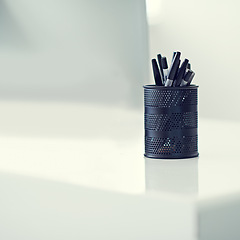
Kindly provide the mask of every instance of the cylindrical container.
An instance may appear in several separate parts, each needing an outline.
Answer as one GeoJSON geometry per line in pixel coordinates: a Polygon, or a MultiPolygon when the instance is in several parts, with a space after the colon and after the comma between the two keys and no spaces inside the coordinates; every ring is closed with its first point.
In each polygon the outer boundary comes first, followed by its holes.
{"type": "Polygon", "coordinates": [[[145,131],[145,156],[152,158],[174,159],[195,157],[198,156],[198,107],[197,109],[198,101],[198,86],[193,85],[185,87],[168,87],[152,85],[146,85],[144,88],[144,101],[145,111],[144,115],[145,131]]]}

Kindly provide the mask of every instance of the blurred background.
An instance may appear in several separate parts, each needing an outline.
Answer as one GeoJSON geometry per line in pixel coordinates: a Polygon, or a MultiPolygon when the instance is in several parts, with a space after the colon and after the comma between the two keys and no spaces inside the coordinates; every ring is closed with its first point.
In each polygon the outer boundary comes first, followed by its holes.
{"type": "Polygon", "coordinates": [[[121,1],[115,0],[102,0],[100,5],[99,0],[46,0],[40,1],[20,0],[20,2],[0,0],[0,60],[1,64],[0,83],[0,107],[2,111],[0,134],[53,137],[80,137],[86,135],[90,137],[109,135],[114,138],[111,128],[116,128],[120,135],[120,121],[126,118],[120,110],[137,109],[142,105],[142,85],[148,81],[148,31],[145,4],[144,0],[121,1]],[[112,116],[118,116],[117,120],[112,116]]]}
{"type": "MultiPolygon", "coordinates": [[[[6,137],[31,137],[25,141],[20,139],[8,142],[10,148],[14,154],[9,156],[9,149],[2,151],[2,169],[11,170],[24,166],[16,156],[22,156],[22,161],[32,159],[24,165],[30,173],[33,169],[29,165],[33,158],[42,165],[42,158],[47,158],[46,164],[52,161],[52,170],[56,173],[54,158],[48,153],[49,148],[36,142],[29,148],[29,142],[34,143],[33,139],[40,137],[47,141],[51,138],[63,138],[63,146],[67,146],[66,139],[78,139],[79,156],[72,166],[80,159],[87,159],[95,149],[96,157],[103,156],[103,161],[111,161],[114,154],[122,147],[123,152],[131,155],[135,161],[128,162],[135,169],[136,153],[143,154],[143,84],[154,83],[151,68],[151,59],[159,53],[171,59],[173,51],[182,51],[182,57],[189,58],[193,69],[196,73],[194,83],[199,85],[199,118],[203,119],[240,121],[240,117],[238,88],[240,84],[237,78],[239,74],[238,62],[240,35],[239,29],[240,19],[238,12],[239,2],[235,0],[223,1],[209,0],[194,1],[186,0],[179,1],[175,0],[70,0],[43,0],[39,1],[23,0],[0,0],[0,108],[1,112],[0,123],[0,141],[6,145],[6,137]],[[37,160],[34,152],[40,152],[46,154],[37,160]],[[28,149],[34,149],[31,154],[28,149]]],[[[56,144],[56,159],[61,156],[65,162],[64,154],[69,155],[69,151],[61,152],[56,144]]],[[[121,176],[126,185],[120,187],[124,189],[130,184],[121,176]]],[[[47,174],[45,165],[40,174],[47,174]]],[[[138,177],[134,184],[144,181],[138,177]]],[[[33,175],[39,170],[34,168],[33,175]]],[[[60,170],[59,177],[63,176],[60,170]]],[[[113,170],[115,165],[111,162],[113,170]]],[[[49,177],[54,173],[49,172],[49,177]]]]}
{"type": "Polygon", "coordinates": [[[240,36],[240,18],[238,11],[240,4],[237,0],[224,1],[210,0],[193,0],[184,0],[180,1],[174,0],[147,0],[147,8],[149,27],[150,51],[150,56],[154,57],[158,51],[171,58],[173,50],[178,50],[182,52],[184,57],[187,57],[191,62],[196,75],[193,82],[199,85],[199,116],[208,118],[223,119],[240,120],[240,110],[238,106],[240,99],[238,94],[240,83],[236,78],[239,76],[238,59],[240,52],[239,48],[240,36]],[[223,109],[229,110],[223,114],[223,109]]]}
{"type": "Polygon", "coordinates": [[[51,100],[78,101],[97,104],[96,103],[120,105],[139,105],[140,92],[139,88],[147,78],[148,50],[147,25],[146,19],[145,4],[143,0],[123,1],[111,0],[102,0],[100,5],[98,0],[75,0],[65,1],[46,0],[40,1],[20,0],[20,2],[0,0],[0,24],[1,70],[0,95],[2,99],[51,100]]]}
{"type": "Polygon", "coordinates": [[[20,174],[104,189],[138,193],[145,191],[144,164],[142,152],[143,116],[142,112],[143,98],[143,85],[149,81],[149,42],[145,0],[43,0],[39,1],[23,0],[0,0],[0,109],[1,113],[0,122],[0,142],[2,147],[0,153],[0,171],[20,174]]]}
{"type": "MultiPolygon", "coordinates": [[[[80,185],[86,187],[135,194],[140,194],[154,190],[168,194],[181,194],[194,197],[203,193],[210,195],[214,192],[239,190],[239,160],[237,154],[229,165],[229,153],[235,154],[238,148],[238,141],[233,138],[233,133],[239,131],[240,112],[239,75],[238,59],[240,52],[240,16],[239,12],[240,2],[235,0],[72,0],[0,0],[0,179],[4,172],[80,185]],[[170,60],[174,51],[182,51],[182,58],[188,58],[196,75],[192,83],[199,85],[199,117],[202,121],[199,125],[200,154],[203,158],[198,169],[198,158],[183,162],[143,161],[143,85],[154,83],[151,67],[151,59],[160,53],[170,60]],[[209,135],[215,137],[211,143],[209,135]],[[229,140],[222,142],[222,136],[229,140]],[[226,121],[225,125],[216,120],[226,121]]],[[[17,194],[6,198],[6,205],[0,204],[5,210],[0,226],[9,225],[6,232],[13,235],[11,220],[4,221],[10,210],[15,219],[15,211],[11,204],[20,196],[25,197],[20,188],[5,184],[3,179],[1,187],[3,195],[16,190],[17,194]]],[[[28,233],[29,224],[26,220],[24,231],[19,224],[24,218],[26,211],[33,211],[27,204],[23,208],[21,202],[16,208],[21,212],[19,219],[15,223],[20,233],[28,233]]],[[[179,223],[186,224],[182,217],[190,206],[186,204],[186,208],[176,205],[181,214],[170,206],[171,212],[179,216],[179,223]]],[[[162,230],[172,230],[172,221],[177,219],[157,201],[156,205],[166,211],[163,222],[168,218],[170,227],[162,230]]],[[[185,226],[186,234],[192,228],[192,233],[195,237],[195,220],[189,219],[189,225],[185,226]]],[[[146,222],[159,229],[159,221],[149,221],[150,215],[146,222]]],[[[83,207],[88,206],[95,216],[94,208],[87,200],[83,207]]],[[[101,218],[96,218],[96,226],[100,226],[101,218]]],[[[106,202],[105,210],[112,211],[110,206],[106,202]]],[[[99,206],[103,219],[106,212],[99,206]]],[[[181,234],[183,225],[176,224],[181,234]]],[[[137,220],[144,219],[143,215],[136,215],[137,220]]],[[[157,209],[153,207],[151,220],[157,209]]],[[[136,229],[147,229],[144,224],[136,229]]],[[[118,216],[123,216],[120,207],[118,216]]],[[[39,223],[39,232],[44,232],[39,223]]],[[[97,199],[92,194],[89,198],[97,199]]],[[[16,231],[16,239],[20,238],[16,231]]],[[[54,206],[57,201],[51,201],[54,206]]],[[[106,224],[106,230],[111,228],[106,224]]],[[[133,201],[131,207],[137,203],[133,201]]],[[[40,194],[45,197],[49,194],[40,194]]],[[[34,184],[31,189],[36,189],[34,184]]]]}
{"type": "Polygon", "coordinates": [[[196,75],[193,83],[200,84],[200,117],[240,120],[239,99],[238,89],[240,84],[237,78],[239,74],[238,62],[240,33],[239,27],[240,21],[238,10],[240,3],[236,0],[225,1],[209,0],[196,1],[184,0],[145,0],[120,1],[114,0],[101,0],[101,4],[96,0],[63,0],[59,1],[51,0],[34,1],[26,0],[12,1],[0,0],[0,60],[1,64],[0,83],[0,98],[9,100],[46,101],[66,101],[88,103],[105,106],[110,105],[125,108],[142,106],[142,85],[148,83],[154,83],[150,66],[150,59],[161,53],[171,59],[173,51],[181,51],[183,56],[189,58],[196,75]],[[228,109],[227,113],[223,113],[222,109],[228,109]]]}

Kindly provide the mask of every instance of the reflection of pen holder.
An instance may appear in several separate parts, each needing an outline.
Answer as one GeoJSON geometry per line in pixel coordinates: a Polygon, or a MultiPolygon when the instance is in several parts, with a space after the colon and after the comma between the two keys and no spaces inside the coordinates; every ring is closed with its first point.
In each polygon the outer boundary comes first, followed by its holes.
{"type": "Polygon", "coordinates": [[[144,88],[145,122],[145,156],[152,158],[162,158],[166,159],[175,158],[189,158],[198,156],[198,135],[197,131],[198,123],[198,112],[197,108],[198,98],[198,87],[193,85],[185,87],[165,87],[153,85],[146,85],[144,88]]]}
{"type": "Polygon", "coordinates": [[[198,193],[198,158],[185,159],[181,161],[175,160],[160,160],[145,158],[145,181],[146,191],[155,191],[155,192],[180,194],[197,195],[198,193]]]}

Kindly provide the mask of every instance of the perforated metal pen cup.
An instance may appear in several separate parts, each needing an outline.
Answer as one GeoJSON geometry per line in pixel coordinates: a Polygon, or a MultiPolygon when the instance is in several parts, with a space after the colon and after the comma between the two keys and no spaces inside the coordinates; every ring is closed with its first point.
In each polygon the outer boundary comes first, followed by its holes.
{"type": "Polygon", "coordinates": [[[144,101],[145,111],[144,115],[145,131],[145,156],[151,158],[170,159],[189,158],[198,156],[198,110],[197,106],[198,104],[198,86],[193,85],[185,87],[167,87],[152,85],[144,85],[144,101]]]}

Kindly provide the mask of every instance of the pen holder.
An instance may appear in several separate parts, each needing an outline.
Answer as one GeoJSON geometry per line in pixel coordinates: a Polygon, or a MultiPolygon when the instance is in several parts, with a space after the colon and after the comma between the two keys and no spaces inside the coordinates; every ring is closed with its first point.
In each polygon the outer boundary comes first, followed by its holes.
{"type": "Polygon", "coordinates": [[[152,85],[146,85],[144,88],[144,101],[145,111],[144,115],[145,131],[145,156],[152,158],[173,159],[194,157],[198,156],[198,111],[197,107],[198,101],[198,86],[193,85],[185,87],[168,87],[152,85]]]}

